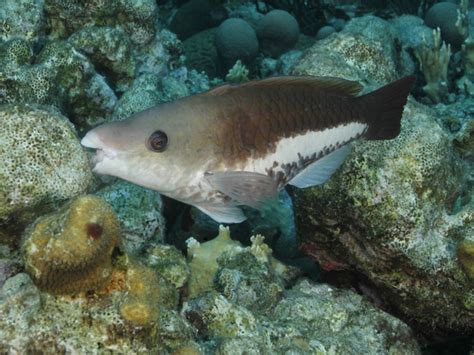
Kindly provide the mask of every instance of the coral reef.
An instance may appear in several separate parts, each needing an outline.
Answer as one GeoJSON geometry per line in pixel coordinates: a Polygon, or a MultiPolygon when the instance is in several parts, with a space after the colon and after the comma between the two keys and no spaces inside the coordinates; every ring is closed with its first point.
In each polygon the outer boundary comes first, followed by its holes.
{"type": "Polygon", "coordinates": [[[141,253],[146,249],[155,246],[164,240],[165,228],[165,222],[161,213],[162,207],[161,197],[157,192],[134,185],[124,181],[119,181],[96,192],[96,195],[102,198],[111,205],[120,223],[121,235],[121,246],[128,255],[137,255],[141,253]]]}
{"type": "Polygon", "coordinates": [[[448,66],[451,55],[451,49],[449,43],[447,47],[445,42],[441,43],[441,38],[439,29],[433,31],[433,47],[429,47],[425,44],[415,49],[415,54],[425,78],[426,84],[423,88],[424,91],[434,103],[445,101],[448,94],[448,79],[447,75],[448,71],[448,66]]]}
{"type": "Polygon", "coordinates": [[[447,136],[433,119],[434,112],[419,104],[409,103],[406,108],[401,134],[396,140],[384,143],[363,143],[356,146],[352,156],[337,175],[322,187],[297,191],[295,202],[298,228],[302,246],[306,252],[316,258],[326,270],[345,269],[354,266],[374,283],[382,298],[425,333],[473,332],[474,316],[471,310],[465,309],[464,300],[470,296],[470,283],[460,268],[453,247],[458,240],[469,233],[469,225],[472,221],[468,205],[460,206],[459,211],[451,211],[452,204],[467,188],[461,162],[454,155],[447,136]],[[443,297],[436,297],[442,291],[443,297]]]}
{"type": "Polygon", "coordinates": [[[325,353],[330,350],[339,352],[370,353],[401,352],[411,354],[419,354],[419,348],[408,327],[400,321],[378,310],[360,296],[348,291],[337,290],[325,285],[315,285],[306,280],[301,280],[288,291],[283,291],[283,285],[271,261],[270,251],[260,237],[254,237],[252,247],[246,248],[230,245],[217,259],[219,267],[215,280],[215,289],[187,300],[184,304],[181,313],[196,327],[199,337],[206,339],[217,339],[217,345],[214,340],[202,344],[208,352],[226,352],[235,347],[255,350],[260,353],[308,352],[317,353],[325,353]],[[373,340],[367,342],[367,337],[373,340]]]}
{"type": "Polygon", "coordinates": [[[268,13],[259,21],[257,29],[257,34],[260,44],[263,53],[271,56],[272,57],[277,57],[291,49],[296,45],[299,35],[299,25],[295,18],[287,12],[282,10],[273,10],[268,13]]]}
{"type": "Polygon", "coordinates": [[[0,139],[3,143],[0,147],[0,158],[2,162],[0,170],[0,219],[4,222],[15,214],[17,219],[19,213],[37,208],[73,197],[87,191],[93,181],[88,160],[79,143],[73,127],[65,117],[56,112],[42,108],[24,105],[0,105],[0,139]]]}
{"type": "Polygon", "coordinates": [[[26,230],[24,240],[23,247],[26,269],[33,279],[36,285],[42,289],[55,294],[68,294],[100,288],[109,280],[112,272],[112,251],[118,245],[119,235],[119,223],[111,207],[100,198],[89,195],[79,197],[56,212],[46,216],[41,217],[26,230]]]}
{"type": "Polygon", "coordinates": [[[431,7],[426,14],[425,19],[426,25],[434,29],[439,28],[441,33],[443,40],[455,47],[460,47],[464,40],[462,35],[456,25],[458,18],[459,6],[451,2],[438,2],[431,7]]]}

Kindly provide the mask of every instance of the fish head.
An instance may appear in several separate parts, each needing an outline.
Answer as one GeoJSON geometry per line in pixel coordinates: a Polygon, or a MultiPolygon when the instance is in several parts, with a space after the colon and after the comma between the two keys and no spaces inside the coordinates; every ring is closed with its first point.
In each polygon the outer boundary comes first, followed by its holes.
{"type": "Polygon", "coordinates": [[[100,174],[115,176],[129,181],[164,193],[177,188],[176,184],[186,185],[185,176],[190,176],[192,171],[197,165],[199,160],[196,154],[198,149],[194,148],[199,140],[199,132],[193,132],[193,127],[174,117],[176,113],[169,114],[165,107],[161,109],[154,109],[141,112],[124,121],[107,123],[90,130],[81,141],[82,145],[96,150],[92,160],[93,172],[100,174]]]}

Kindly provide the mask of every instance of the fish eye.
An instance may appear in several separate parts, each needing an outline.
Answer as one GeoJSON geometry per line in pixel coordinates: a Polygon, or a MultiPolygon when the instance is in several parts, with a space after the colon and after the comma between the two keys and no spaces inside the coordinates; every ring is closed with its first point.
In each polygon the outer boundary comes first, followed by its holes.
{"type": "Polygon", "coordinates": [[[168,143],[168,138],[165,132],[161,131],[162,130],[158,130],[154,132],[153,132],[148,139],[148,149],[155,152],[161,152],[165,151],[168,143]]]}

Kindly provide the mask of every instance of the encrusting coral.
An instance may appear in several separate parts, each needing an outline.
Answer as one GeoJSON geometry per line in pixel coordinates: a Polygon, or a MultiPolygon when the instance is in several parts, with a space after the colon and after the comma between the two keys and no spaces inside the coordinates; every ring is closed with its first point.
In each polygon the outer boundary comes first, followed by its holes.
{"type": "Polygon", "coordinates": [[[160,313],[158,300],[159,301],[161,294],[159,284],[158,277],[152,269],[137,264],[130,267],[127,271],[127,279],[126,283],[128,291],[127,298],[120,308],[120,313],[125,320],[136,326],[146,326],[153,325],[158,319],[160,313]]]}
{"type": "Polygon", "coordinates": [[[57,294],[67,294],[96,289],[104,285],[108,281],[112,271],[112,253],[118,242],[119,234],[119,223],[111,207],[100,198],[94,196],[86,195],[77,198],[56,212],[39,218],[25,233],[23,248],[26,269],[38,287],[49,292],[57,294]]]}

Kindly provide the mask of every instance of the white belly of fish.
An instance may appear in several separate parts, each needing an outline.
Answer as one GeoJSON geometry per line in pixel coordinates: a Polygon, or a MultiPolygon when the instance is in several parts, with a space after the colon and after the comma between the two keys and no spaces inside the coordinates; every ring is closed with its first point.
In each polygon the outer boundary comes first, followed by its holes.
{"type": "Polygon", "coordinates": [[[266,156],[262,158],[250,160],[245,164],[243,170],[264,174],[271,174],[275,176],[283,175],[286,181],[290,180],[307,167],[311,163],[329,154],[349,142],[361,136],[366,130],[368,126],[365,123],[353,122],[347,124],[319,131],[308,132],[304,134],[292,137],[282,139],[277,143],[274,151],[266,156]]]}

